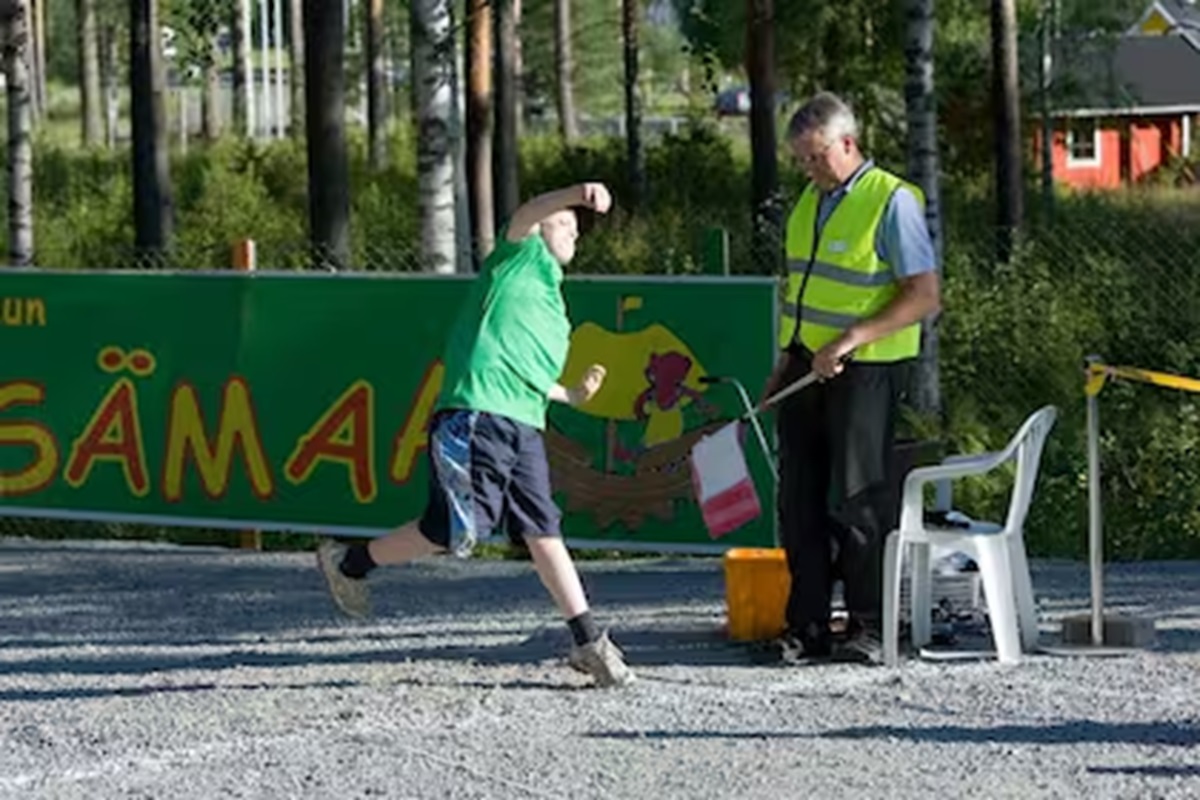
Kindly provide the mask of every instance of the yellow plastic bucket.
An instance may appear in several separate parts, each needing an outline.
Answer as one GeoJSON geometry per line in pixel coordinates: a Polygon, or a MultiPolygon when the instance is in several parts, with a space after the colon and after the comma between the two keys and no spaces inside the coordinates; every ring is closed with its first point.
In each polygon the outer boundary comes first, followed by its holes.
{"type": "Polygon", "coordinates": [[[778,637],[784,631],[786,602],[790,588],[790,576],[782,548],[733,548],[726,552],[723,559],[725,572],[728,634],[731,639],[741,641],[758,641],[778,637]]]}

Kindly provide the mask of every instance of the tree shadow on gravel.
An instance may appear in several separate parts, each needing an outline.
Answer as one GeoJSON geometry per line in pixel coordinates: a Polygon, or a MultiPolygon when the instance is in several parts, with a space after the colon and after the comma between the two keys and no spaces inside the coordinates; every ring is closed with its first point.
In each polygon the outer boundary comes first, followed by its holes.
{"type": "Polygon", "coordinates": [[[1138,776],[1176,779],[1181,778],[1200,777],[1200,765],[1144,765],[1140,766],[1110,766],[1088,767],[1087,771],[1092,774],[1098,774],[1133,775],[1138,776]]]}
{"type": "MultiPolygon", "coordinates": [[[[150,673],[223,671],[242,668],[273,669],[293,667],[402,664],[407,662],[450,661],[484,666],[564,664],[571,642],[565,626],[539,627],[523,639],[496,643],[470,641],[473,636],[495,637],[496,629],[458,629],[465,641],[425,644],[432,636],[398,634],[387,640],[387,646],[369,649],[353,648],[353,638],[346,639],[347,647],[337,651],[279,650],[264,651],[252,643],[234,644],[219,652],[193,653],[172,645],[158,652],[107,652],[92,649],[28,658],[10,657],[4,664],[4,671],[11,675],[141,675],[150,673]]],[[[751,663],[745,647],[729,643],[718,630],[698,625],[676,628],[660,626],[622,630],[613,635],[632,667],[665,665],[712,666],[737,666],[751,663]]]]}
{"type": "Polygon", "coordinates": [[[1156,631],[1153,651],[1175,653],[1200,651],[1200,629],[1160,629],[1156,631]]]}
{"type": "MultiPolygon", "coordinates": [[[[627,662],[632,668],[675,665],[686,666],[747,666],[753,663],[750,649],[740,643],[731,643],[718,626],[706,626],[701,623],[676,627],[658,624],[644,627],[620,627],[611,632],[612,638],[625,653],[627,662]]],[[[520,641],[493,644],[468,642],[398,648],[387,660],[436,661],[463,662],[482,666],[529,665],[552,662],[564,663],[572,643],[564,624],[540,627],[520,641]]]]}
{"type": "Polygon", "coordinates": [[[1194,724],[1179,724],[1171,722],[1124,722],[1112,723],[1087,720],[1076,720],[1062,723],[1042,725],[1002,725],[991,727],[939,726],[923,728],[911,728],[896,726],[870,726],[829,731],[816,734],[822,738],[867,739],[897,739],[930,743],[989,743],[1058,745],[1119,743],[1124,744],[1163,745],[1190,747],[1200,744],[1200,728],[1194,724]]]}
{"type": "Polygon", "coordinates": [[[1060,724],[1038,725],[1003,725],[991,727],[941,726],[929,727],[871,726],[812,732],[780,731],[665,731],[659,730],[598,732],[585,735],[596,738],[617,739],[844,739],[857,740],[878,739],[940,744],[1032,744],[1043,745],[1124,744],[1193,747],[1200,743],[1200,728],[1194,724],[1156,723],[1111,723],[1080,720],[1060,724]]]}
{"type": "Polygon", "coordinates": [[[23,689],[0,690],[0,702],[48,702],[120,697],[125,698],[137,698],[169,694],[193,694],[206,692],[257,691],[272,691],[287,690],[304,691],[313,689],[348,688],[360,685],[357,681],[323,681],[303,684],[289,683],[250,683],[238,684],[194,683],[182,685],[164,686],[78,687],[47,690],[23,689]]]}
{"type": "MultiPolygon", "coordinates": [[[[1131,609],[1165,619],[1188,621],[1195,619],[1200,606],[1200,568],[1195,561],[1111,563],[1105,565],[1103,591],[1103,601],[1107,609],[1131,609]]],[[[1032,576],[1035,596],[1043,611],[1058,614],[1084,613],[1090,610],[1090,576],[1087,563],[1056,562],[1036,562],[1032,566],[1032,576]]]]}
{"type": "Polygon", "coordinates": [[[477,623],[447,623],[430,630],[373,629],[348,621],[340,630],[317,633],[299,633],[287,632],[274,636],[263,634],[197,634],[166,632],[160,637],[142,636],[67,638],[28,638],[0,637],[0,643],[8,650],[51,650],[85,646],[93,648],[145,648],[150,647],[251,649],[258,645],[316,646],[346,644],[393,644],[402,648],[405,643],[440,637],[471,636],[503,637],[525,635],[530,630],[529,626],[481,625],[477,623]]]}
{"type": "MultiPolygon", "coordinates": [[[[549,680],[511,679],[491,681],[476,679],[420,678],[407,678],[394,681],[392,685],[404,685],[420,688],[454,688],[484,690],[523,690],[572,692],[597,688],[590,684],[559,682],[549,680]]],[[[580,680],[588,680],[581,676],[580,680]]]]}
{"type": "MultiPolygon", "coordinates": [[[[346,622],[336,611],[309,554],[243,554],[205,551],[100,551],[64,548],[0,549],[0,566],[16,568],[4,569],[0,643],[33,646],[88,643],[116,645],[201,642],[283,634],[346,622]]],[[[371,577],[376,616],[369,622],[382,625],[414,618],[451,620],[460,616],[505,617],[553,613],[553,604],[529,564],[440,561],[381,570],[371,577]]],[[[594,562],[580,563],[583,580],[598,614],[603,617],[687,605],[721,603],[724,585],[718,568],[706,560],[665,559],[628,565],[594,562]]]]}

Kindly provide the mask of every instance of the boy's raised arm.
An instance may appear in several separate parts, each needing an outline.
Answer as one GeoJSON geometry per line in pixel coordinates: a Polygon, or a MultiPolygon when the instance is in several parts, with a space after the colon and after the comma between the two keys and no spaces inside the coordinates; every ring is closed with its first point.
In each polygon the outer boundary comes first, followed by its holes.
{"type": "Polygon", "coordinates": [[[603,183],[595,182],[586,182],[572,186],[538,195],[520,206],[514,213],[507,230],[506,238],[512,242],[517,242],[527,237],[537,225],[554,213],[575,206],[584,206],[605,214],[611,206],[612,200],[610,193],[603,183]]]}

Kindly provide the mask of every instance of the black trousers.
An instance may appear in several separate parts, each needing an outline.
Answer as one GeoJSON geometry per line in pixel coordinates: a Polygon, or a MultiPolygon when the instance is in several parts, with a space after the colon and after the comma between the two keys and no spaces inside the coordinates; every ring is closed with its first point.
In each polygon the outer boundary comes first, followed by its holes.
{"type": "MultiPolygon", "coordinates": [[[[890,482],[896,410],[907,364],[849,363],[840,375],[801,390],[784,401],[777,415],[780,473],[777,498],[780,535],[791,576],[791,589],[785,614],[789,632],[820,645],[827,639],[832,589],[835,579],[843,580],[845,603],[853,621],[876,626],[881,615],[883,541],[897,523],[898,507],[890,482]]],[[[796,349],[784,385],[808,373],[811,353],[796,349]]]]}

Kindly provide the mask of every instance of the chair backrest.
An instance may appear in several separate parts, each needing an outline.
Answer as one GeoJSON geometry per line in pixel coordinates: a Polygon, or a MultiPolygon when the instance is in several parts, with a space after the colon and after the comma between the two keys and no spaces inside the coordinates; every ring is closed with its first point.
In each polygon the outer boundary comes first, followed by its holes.
{"type": "Polygon", "coordinates": [[[1016,460],[1016,473],[1005,527],[1011,531],[1021,531],[1031,504],[1042,454],[1046,440],[1056,421],[1057,409],[1052,405],[1046,405],[1029,416],[1005,448],[1005,452],[1016,460]]]}

